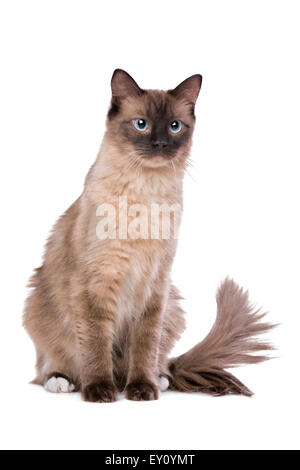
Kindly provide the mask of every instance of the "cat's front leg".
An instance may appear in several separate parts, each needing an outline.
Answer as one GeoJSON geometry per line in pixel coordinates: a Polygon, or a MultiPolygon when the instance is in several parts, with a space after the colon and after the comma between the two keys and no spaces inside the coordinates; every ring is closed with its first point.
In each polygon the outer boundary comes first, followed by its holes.
{"type": "Polygon", "coordinates": [[[77,296],[76,302],[77,318],[76,324],[77,334],[77,342],[79,351],[80,365],[80,375],[82,395],[85,401],[98,402],[112,402],[117,400],[117,389],[114,383],[113,376],[112,349],[113,334],[115,318],[114,308],[106,301],[102,291],[102,296],[96,295],[90,292],[85,292],[77,296]]]}
{"type": "Polygon", "coordinates": [[[128,400],[141,401],[155,400],[159,398],[159,389],[157,384],[158,372],[158,367],[159,345],[161,334],[163,314],[164,312],[163,299],[158,295],[153,295],[145,310],[139,320],[135,331],[133,335],[130,353],[130,364],[127,384],[125,390],[125,395],[128,400]]]}

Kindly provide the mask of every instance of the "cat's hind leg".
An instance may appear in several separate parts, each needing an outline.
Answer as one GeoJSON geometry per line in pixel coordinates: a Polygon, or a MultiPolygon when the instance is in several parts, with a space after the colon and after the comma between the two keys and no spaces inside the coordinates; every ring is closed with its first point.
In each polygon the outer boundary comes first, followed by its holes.
{"type": "Polygon", "coordinates": [[[48,357],[44,362],[42,369],[42,374],[40,375],[42,378],[40,383],[44,386],[45,390],[54,393],[68,393],[72,392],[79,391],[80,388],[78,379],[74,379],[74,373],[72,373],[72,369],[71,364],[67,361],[60,358],[55,360],[48,357]]]}
{"type": "Polygon", "coordinates": [[[163,321],[163,325],[161,335],[159,349],[159,368],[161,377],[162,375],[168,376],[168,358],[169,354],[180,337],[185,328],[185,314],[180,305],[180,301],[182,298],[176,288],[172,285],[171,285],[167,304],[163,321]]]}
{"type": "Polygon", "coordinates": [[[37,362],[36,364],[37,376],[31,383],[44,386],[45,390],[54,393],[68,393],[78,391],[80,388],[78,379],[74,379],[74,373],[71,372],[71,364],[59,358],[51,359],[49,355],[42,352],[37,347],[37,362]]]}
{"type": "Polygon", "coordinates": [[[180,337],[185,328],[185,324],[184,311],[181,309],[180,304],[181,296],[175,287],[171,285],[165,313],[159,348],[159,376],[157,382],[161,392],[168,390],[170,384],[168,376],[170,376],[168,367],[169,355],[176,342],[180,337]]]}
{"type": "Polygon", "coordinates": [[[46,380],[44,384],[44,387],[46,391],[53,393],[69,393],[74,392],[79,390],[79,387],[66,375],[59,372],[55,372],[51,374],[50,374],[46,380]]]}
{"type": "Polygon", "coordinates": [[[169,381],[167,377],[163,376],[159,376],[158,381],[158,386],[161,392],[168,390],[169,386],[169,381]]]}

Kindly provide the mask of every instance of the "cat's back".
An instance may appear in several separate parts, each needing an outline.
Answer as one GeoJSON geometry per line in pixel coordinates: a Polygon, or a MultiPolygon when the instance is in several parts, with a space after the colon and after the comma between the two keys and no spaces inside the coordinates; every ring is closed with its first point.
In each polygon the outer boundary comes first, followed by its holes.
{"type": "Polygon", "coordinates": [[[53,227],[50,235],[46,244],[43,263],[41,267],[36,270],[30,281],[29,287],[37,287],[41,283],[49,288],[58,281],[61,282],[63,277],[68,273],[75,260],[74,253],[75,252],[74,245],[76,238],[75,233],[76,223],[80,209],[80,196],[59,218],[53,227]]]}
{"type": "Polygon", "coordinates": [[[53,228],[50,236],[46,245],[45,256],[45,261],[47,264],[50,255],[57,255],[62,261],[62,258],[67,259],[65,257],[69,254],[72,248],[75,238],[74,233],[78,217],[80,210],[80,203],[81,197],[79,197],[59,218],[53,228]],[[55,253],[58,249],[60,253],[55,253]]]}

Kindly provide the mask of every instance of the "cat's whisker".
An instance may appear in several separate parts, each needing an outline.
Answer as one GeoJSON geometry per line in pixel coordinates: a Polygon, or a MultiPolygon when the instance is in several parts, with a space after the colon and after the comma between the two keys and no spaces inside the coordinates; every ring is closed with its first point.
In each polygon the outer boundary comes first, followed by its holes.
{"type": "Polygon", "coordinates": [[[196,182],[196,181],[192,174],[190,173],[188,168],[190,167],[191,168],[194,170],[195,168],[191,161],[188,159],[186,159],[186,162],[185,160],[183,168],[184,170],[192,180],[195,184],[196,182]]]}
{"type": "Polygon", "coordinates": [[[128,164],[123,171],[122,174],[126,173],[126,171],[137,168],[138,163],[140,159],[140,158],[133,153],[130,153],[128,156],[129,160],[128,164]]]}
{"type": "Polygon", "coordinates": [[[186,167],[185,170],[185,171],[190,178],[191,178],[194,183],[196,183],[196,181],[194,177],[192,175],[186,167]]]}
{"type": "Polygon", "coordinates": [[[178,197],[177,184],[177,175],[175,166],[173,160],[171,160],[171,164],[174,171],[175,177],[175,186],[176,202],[178,197]]]}
{"type": "Polygon", "coordinates": [[[198,173],[199,173],[199,169],[193,161],[194,160],[192,160],[188,158],[186,161],[186,165],[189,167],[190,167],[195,171],[198,173]]]}

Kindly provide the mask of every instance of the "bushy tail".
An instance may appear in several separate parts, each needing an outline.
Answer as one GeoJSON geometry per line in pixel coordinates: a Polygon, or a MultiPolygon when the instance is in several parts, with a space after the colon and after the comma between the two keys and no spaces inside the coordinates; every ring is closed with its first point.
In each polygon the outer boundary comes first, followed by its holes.
{"type": "Polygon", "coordinates": [[[259,352],[274,349],[271,345],[266,342],[259,340],[256,336],[269,330],[276,325],[260,322],[265,315],[256,309],[249,303],[248,294],[232,280],[227,278],[220,287],[217,294],[217,315],[215,323],[206,338],[186,353],[174,359],[171,359],[169,364],[171,389],[186,392],[205,392],[217,396],[232,393],[251,396],[252,392],[234,376],[224,369],[246,364],[258,363],[268,359],[268,356],[255,354],[259,352]]]}

